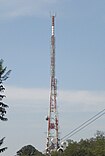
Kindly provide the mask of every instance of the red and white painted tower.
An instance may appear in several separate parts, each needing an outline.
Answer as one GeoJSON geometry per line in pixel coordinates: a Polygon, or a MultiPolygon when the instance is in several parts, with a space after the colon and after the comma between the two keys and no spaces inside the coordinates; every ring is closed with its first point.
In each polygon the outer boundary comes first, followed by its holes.
{"type": "Polygon", "coordinates": [[[47,142],[46,153],[50,155],[51,151],[54,151],[58,149],[59,147],[59,141],[60,143],[59,134],[59,127],[57,107],[57,99],[56,101],[57,93],[57,79],[55,77],[55,31],[54,33],[55,25],[55,16],[52,16],[52,26],[51,43],[51,73],[50,86],[51,84],[50,89],[50,106],[48,115],[46,119],[48,123],[47,126],[47,142]]]}

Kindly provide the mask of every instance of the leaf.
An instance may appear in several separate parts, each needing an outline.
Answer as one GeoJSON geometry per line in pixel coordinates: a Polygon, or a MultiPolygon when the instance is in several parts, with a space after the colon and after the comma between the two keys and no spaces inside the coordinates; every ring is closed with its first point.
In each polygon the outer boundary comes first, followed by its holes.
{"type": "Polygon", "coordinates": [[[9,79],[9,77],[11,70],[9,70],[5,75],[1,77],[1,81],[5,81],[8,77],[9,79]]]}
{"type": "Polygon", "coordinates": [[[0,91],[4,91],[5,89],[2,84],[1,86],[0,84],[0,91]]]}
{"type": "Polygon", "coordinates": [[[2,102],[0,102],[0,105],[2,105],[2,107],[10,107],[2,102]]]}
{"type": "Polygon", "coordinates": [[[7,148],[8,147],[3,147],[5,148],[0,149],[0,153],[5,151],[7,148]]]}
{"type": "Polygon", "coordinates": [[[0,141],[0,144],[1,146],[5,138],[4,136],[0,141]]]}
{"type": "Polygon", "coordinates": [[[1,107],[0,106],[0,111],[3,115],[5,113],[6,115],[6,111],[5,108],[1,107]]]}
{"type": "Polygon", "coordinates": [[[3,121],[7,121],[9,119],[2,117],[4,116],[0,116],[0,119],[3,121]]]}
{"type": "Polygon", "coordinates": [[[0,78],[2,74],[3,75],[7,68],[6,66],[5,68],[0,71],[0,78]]]}

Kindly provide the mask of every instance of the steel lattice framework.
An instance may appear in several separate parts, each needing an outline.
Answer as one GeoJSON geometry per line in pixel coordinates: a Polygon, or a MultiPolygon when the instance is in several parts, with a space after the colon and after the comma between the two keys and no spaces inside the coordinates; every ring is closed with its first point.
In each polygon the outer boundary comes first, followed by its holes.
{"type": "Polygon", "coordinates": [[[55,16],[52,16],[52,28],[51,43],[51,71],[50,86],[51,84],[50,89],[50,106],[49,113],[46,119],[48,122],[47,137],[47,144],[46,153],[50,155],[51,151],[56,150],[59,148],[59,130],[58,119],[57,104],[57,99],[56,101],[57,95],[57,79],[55,77],[55,34],[54,30],[55,26],[54,27],[55,23],[55,16]]]}

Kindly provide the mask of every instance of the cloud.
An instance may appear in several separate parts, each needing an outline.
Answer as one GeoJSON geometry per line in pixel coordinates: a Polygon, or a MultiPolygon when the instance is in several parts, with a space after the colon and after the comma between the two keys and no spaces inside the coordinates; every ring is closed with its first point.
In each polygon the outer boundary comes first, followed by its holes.
{"type": "MultiPolygon", "coordinates": [[[[42,135],[45,130],[46,132],[46,127],[47,123],[45,122],[45,118],[49,102],[49,93],[50,93],[48,88],[25,88],[14,86],[7,86],[5,85],[6,90],[5,91],[6,96],[7,96],[6,100],[7,100],[10,107],[8,110],[9,112],[7,116],[9,120],[10,121],[6,123],[8,128],[5,129],[5,127],[1,126],[1,131],[4,135],[5,136],[4,132],[6,131],[6,135],[10,137],[7,139],[8,143],[11,147],[8,152],[10,152],[10,154],[5,154],[8,155],[14,155],[13,151],[17,151],[23,144],[26,144],[30,142],[36,144],[34,145],[40,149],[44,149],[44,144],[40,144],[40,142],[44,142],[45,140],[45,135],[42,135]],[[17,141],[17,139],[19,143],[17,146],[17,144],[13,146],[13,142],[17,141]],[[26,107],[26,100],[28,104],[29,103],[28,107],[26,107]],[[19,107],[17,110],[17,105],[19,105],[19,107]],[[37,108],[35,104],[35,102],[37,104],[37,108]],[[46,112],[44,109],[46,106],[46,112]],[[35,143],[35,140],[39,140],[37,141],[35,143]],[[27,133],[27,132],[31,132],[32,133],[27,133]],[[23,129],[23,131],[20,130],[23,129]]],[[[100,111],[102,106],[101,105],[105,106],[105,91],[100,91],[74,90],[76,91],[68,90],[59,90],[58,92],[58,96],[57,103],[60,107],[60,127],[61,136],[65,136],[66,135],[81,124],[82,123],[87,120],[94,115],[96,115],[94,113],[90,114],[91,110],[99,112],[100,111]],[[80,112],[87,111],[87,114],[82,113],[80,112]],[[85,105],[85,111],[83,106],[83,105],[85,105]],[[72,114],[71,111],[75,111],[72,114]],[[76,111],[80,111],[77,114],[76,111]],[[100,108],[100,109],[97,110],[97,108],[100,108]],[[66,112],[68,112],[67,116],[66,112]]],[[[82,137],[86,138],[90,137],[94,134],[97,129],[100,130],[104,130],[103,124],[104,120],[105,119],[102,119],[96,122],[90,127],[86,130],[79,132],[78,135],[74,136],[74,140],[78,140],[82,137]]]]}
{"type": "Polygon", "coordinates": [[[61,104],[62,103],[61,107],[62,107],[64,112],[64,110],[67,111],[67,110],[70,111],[97,111],[103,109],[104,109],[105,103],[105,91],[92,91],[84,90],[80,91],[82,90],[77,90],[73,91],[69,90],[71,91],[60,91],[59,96],[61,104]],[[65,107],[66,104],[66,109],[65,107]]]}
{"type": "Polygon", "coordinates": [[[75,102],[73,101],[78,102],[89,102],[90,104],[90,100],[92,102],[100,102],[98,101],[103,102],[105,102],[105,91],[95,91],[81,90],[83,91],[79,90],[74,90],[76,91],[60,91],[61,96],[61,100],[64,100],[66,102],[75,102]]]}
{"type": "MultiPolygon", "coordinates": [[[[84,91],[79,90],[75,91],[69,90],[59,90],[57,98],[57,102],[61,110],[66,111],[90,111],[101,110],[101,107],[103,110],[105,103],[105,91],[90,91],[82,90],[84,91]]],[[[49,89],[33,88],[22,88],[11,86],[7,86],[6,89],[6,96],[8,97],[7,99],[11,101],[22,101],[23,103],[24,104],[27,100],[27,103],[34,103],[45,104],[46,102],[45,109],[49,102],[49,93],[50,95],[49,89]]]]}
{"type": "Polygon", "coordinates": [[[47,15],[48,13],[48,11],[51,11],[47,9],[50,9],[56,4],[61,1],[57,0],[59,1],[55,0],[37,0],[39,1],[33,0],[8,0],[10,1],[6,0],[0,0],[0,18],[11,18],[21,16],[31,16],[36,15],[40,16],[41,15],[45,15],[47,11],[47,15]]]}
{"type": "Polygon", "coordinates": [[[8,98],[9,99],[14,101],[15,100],[20,100],[24,101],[22,100],[28,101],[26,100],[30,101],[34,101],[37,100],[41,102],[42,101],[47,101],[48,99],[48,91],[47,89],[33,88],[22,88],[11,86],[7,86],[6,89],[6,94],[8,98]]]}

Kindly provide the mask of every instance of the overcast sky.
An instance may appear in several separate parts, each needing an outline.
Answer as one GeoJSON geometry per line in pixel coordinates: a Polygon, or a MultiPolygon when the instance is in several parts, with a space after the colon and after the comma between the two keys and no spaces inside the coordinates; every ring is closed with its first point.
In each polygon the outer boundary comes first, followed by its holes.
{"type": "MultiPolygon", "coordinates": [[[[60,133],[61,138],[65,135],[70,132],[82,123],[105,108],[105,0],[37,0],[0,0],[0,56],[4,61],[4,66],[8,66],[8,70],[13,69],[9,79],[3,84],[6,88],[4,102],[8,104],[9,108],[7,112],[8,122],[1,122],[1,138],[5,136],[6,137],[4,146],[8,146],[8,150],[1,155],[6,156],[14,156],[21,147],[31,144],[41,151],[45,149],[47,125],[45,118],[48,112],[49,104],[50,82],[50,54],[51,20],[50,15],[52,11],[56,13],[55,25],[56,47],[56,74],[58,85],[58,94],[57,101],[59,113],[60,133]]],[[[102,117],[80,132],[74,135],[71,139],[78,140],[82,138],[88,138],[93,137],[97,130],[105,131],[105,124],[103,124],[105,120],[105,116],[102,117]]]]}

